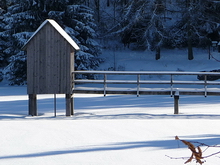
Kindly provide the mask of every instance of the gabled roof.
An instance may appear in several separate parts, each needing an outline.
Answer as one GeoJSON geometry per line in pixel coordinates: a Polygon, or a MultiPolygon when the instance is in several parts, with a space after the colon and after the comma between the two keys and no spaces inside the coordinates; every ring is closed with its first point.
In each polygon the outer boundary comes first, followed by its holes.
{"type": "Polygon", "coordinates": [[[49,23],[59,32],[61,36],[63,36],[66,40],[76,51],[80,50],[80,48],[78,46],[73,40],[63,29],[58,23],[51,19],[46,19],[39,27],[29,39],[22,48],[22,50],[26,50],[25,49],[27,45],[38,32],[48,23],[49,23]]]}

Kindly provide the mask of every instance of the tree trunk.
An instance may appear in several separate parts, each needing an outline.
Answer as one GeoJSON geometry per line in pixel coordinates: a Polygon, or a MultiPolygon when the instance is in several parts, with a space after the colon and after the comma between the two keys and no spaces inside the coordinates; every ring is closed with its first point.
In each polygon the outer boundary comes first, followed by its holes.
{"type": "Polygon", "coordinates": [[[160,48],[159,44],[156,48],[156,60],[159,60],[160,58],[160,48]]]}
{"type": "Polygon", "coordinates": [[[193,56],[192,39],[192,35],[191,31],[190,20],[188,20],[187,25],[187,33],[188,47],[188,60],[193,60],[194,57],[193,56]]]}
{"type": "Polygon", "coordinates": [[[97,21],[100,22],[100,0],[95,0],[95,3],[97,15],[97,21]]]}
{"type": "Polygon", "coordinates": [[[192,41],[190,38],[188,41],[188,60],[193,60],[194,58],[193,54],[192,41]]]}

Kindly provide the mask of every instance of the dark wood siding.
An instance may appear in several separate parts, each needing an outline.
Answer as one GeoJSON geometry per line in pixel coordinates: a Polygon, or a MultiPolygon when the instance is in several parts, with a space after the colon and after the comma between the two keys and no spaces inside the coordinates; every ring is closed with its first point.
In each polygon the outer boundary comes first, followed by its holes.
{"type": "Polygon", "coordinates": [[[27,54],[27,72],[28,94],[72,94],[71,87],[72,78],[71,73],[74,69],[74,54],[72,51],[71,45],[60,34],[52,25],[48,23],[36,34],[28,44],[26,48],[27,54]]]}

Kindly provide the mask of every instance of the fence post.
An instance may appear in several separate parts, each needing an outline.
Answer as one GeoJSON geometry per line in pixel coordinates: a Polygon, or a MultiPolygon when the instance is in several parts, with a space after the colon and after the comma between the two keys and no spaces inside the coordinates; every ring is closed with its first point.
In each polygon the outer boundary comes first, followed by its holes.
{"type": "Polygon", "coordinates": [[[140,84],[140,75],[137,75],[137,97],[139,97],[140,84]]]}
{"type": "Polygon", "coordinates": [[[104,98],[106,95],[106,85],[107,87],[106,82],[107,76],[108,75],[104,74],[104,98]]]}
{"type": "Polygon", "coordinates": [[[204,75],[204,85],[205,83],[204,87],[205,89],[204,96],[207,97],[207,75],[204,75]]]}
{"type": "Polygon", "coordinates": [[[171,73],[171,79],[170,83],[171,87],[171,93],[170,93],[172,98],[173,94],[173,75],[171,73]]]}
{"type": "Polygon", "coordinates": [[[176,90],[174,96],[174,114],[179,114],[179,92],[180,91],[176,90]]]}

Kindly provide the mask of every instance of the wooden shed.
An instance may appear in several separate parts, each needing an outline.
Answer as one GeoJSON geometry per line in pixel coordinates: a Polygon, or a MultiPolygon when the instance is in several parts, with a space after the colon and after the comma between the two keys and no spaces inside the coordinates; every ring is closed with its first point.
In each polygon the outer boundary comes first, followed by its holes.
{"type": "Polygon", "coordinates": [[[74,56],[75,52],[79,50],[78,46],[64,30],[53,20],[47,18],[41,25],[23,47],[22,50],[26,51],[27,57],[27,92],[29,96],[29,115],[37,115],[37,111],[36,94],[66,94],[66,115],[70,117],[73,106],[72,108],[71,98],[72,92],[72,82],[73,80],[72,73],[74,70],[74,56]]]}

